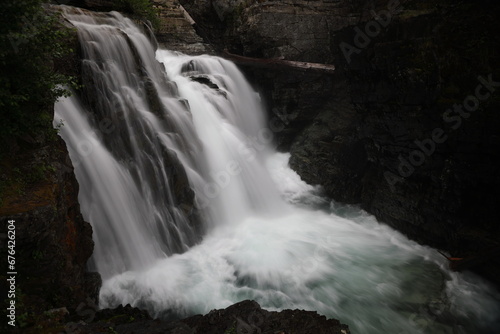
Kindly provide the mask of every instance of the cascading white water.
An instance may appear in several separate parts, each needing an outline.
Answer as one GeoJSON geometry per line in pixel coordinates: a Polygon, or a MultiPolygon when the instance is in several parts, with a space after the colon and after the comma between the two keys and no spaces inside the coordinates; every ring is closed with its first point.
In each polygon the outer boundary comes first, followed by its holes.
{"type": "Polygon", "coordinates": [[[172,165],[180,159],[194,180],[198,176],[194,170],[195,156],[201,153],[201,147],[196,138],[190,115],[179,98],[174,96],[175,86],[167,80],[165,73],[155,58],[153,45],[138,27],[118,13],[92,15],[70,7],[63,7],[64,15],[77,27],[83,55],[82,74],[85,88],[79,95],[59,102],[55,109],[55,121],[64,120],[61,134],[66,141],[80,186],[79,198],[84,216],[93,225],[95,245],[93,264],[103,277],[107,278],[124,271],[146,267],[167,254],[185,251],[199,239],[199,233],[189,219],[189,211],[175,205],[183,200],[171,190],[174,186],[168,175],[183,173],[182,167],[172,170],[172,165]]]}
{"type": "Polygon", "coordinates": [[[169,318],[207,312],[246,299],[254,299],[267,309],[299,308],[313,310],[348,324],[354,333],[497,333],[499,329],[500,298],[494,289],[474,275],[451,273],[437,251],[412,242],[357,208],[330,203],[319,195],[317,189],[304,183],[287,165],[288,155],[275,153],[269,146],[273,134],[267,125],[258,97],[232,63],[211,56],[191,57],[158,49],[156,56],[164,67],[156,61],[152,45],[134,24],[117,13],[95,15],[65,7],[65,15],[78,28],[84,56],[83,72],[88,86],[81,95],[61,100],[56,106],[55,125],[62,121],[61,135],[67,144],[80,187],[80,201],[84,217],[93,225],[96,247],[92,261],[104,278],[100,302],[103,308],[127,303],[147,309],[155,316],[169,318]],[[172,158],[182,164],[202,215],[203,227],[198,229],[190,222],[189,211],[178,207],[168,172],[172,158]],[[201,241],[196,237],[205,232],[201,241]]]}

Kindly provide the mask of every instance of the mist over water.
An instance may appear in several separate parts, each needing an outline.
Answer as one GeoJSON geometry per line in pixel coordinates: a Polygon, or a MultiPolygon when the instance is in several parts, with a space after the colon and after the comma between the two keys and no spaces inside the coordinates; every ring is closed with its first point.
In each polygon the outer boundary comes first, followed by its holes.
{"type": "Polygon", "coordinates": [[[84,218],[92,223],[96,247],[91,264],[104,276],[100,297],[100,307],[113,307],[129,303],[149,311],[153,316],[171,319],[202,313],[246,299],[253,299],[269,311],[290,308],[313,310],[346,323],[353,333],[499,333],[500,297],[497,291],[473,274],[450,272],[443,257],[433,249],[416,244],[358,208],[332,202],[321,195],[321,189],[304,183],[288,166],[289,154],[274,152],[271,146],[272,138],[259,98],[233,63],[211,56],[191,57],[155,48],[138,27],[118,13],[93,15],[66,7],[66,17],[77,26],[84,52],[88,91],[60,101],[56,106],[54,123],[64,122],[60,132],[68,147],[80,188],[79,198],[84,218]],[[197,231],[189,223],[189,216],[175,205],[175,195],[166,172],[169,166],[162,157],[170,151],[184,167],[203,219],[203,229],[197,231]],[[160,111],[152,109],[151,90],[158,96],[160,111]],[[88,97],[94,93],[98,101],[89,106],[88,97]],[[114,128],[98,126],[108,118],[114,128]]]}
{"type": "Polygon", "coordinates": [[[215,308],[223,308],[243,299],[254,299],[268,310],[279,310],[287,308],[313,310],[330,317],[338,318],[349,325],[353,333],[496,333],[498,329],[498,297],[487,284],[471,274],[450,273],[443,258],[435,250],[416,244],[390,228],[377,222],[374,217],[356,208],[328,202],[317,194],[317,189],[301,182],[296,174],[287,167],[288,154],[277,154],[270,159],[271,172],[283,192],[283,198],[290,203],[283,216],[271,218],[255,214],[231,225],[215,229],[204,238],[203,242],[184,253],[160,260],[148,270],[121,274],[106,282],[101,293],[103,307],[129,303],[145,308],[158,317],[173,318],[208,312],[215,308]]]}

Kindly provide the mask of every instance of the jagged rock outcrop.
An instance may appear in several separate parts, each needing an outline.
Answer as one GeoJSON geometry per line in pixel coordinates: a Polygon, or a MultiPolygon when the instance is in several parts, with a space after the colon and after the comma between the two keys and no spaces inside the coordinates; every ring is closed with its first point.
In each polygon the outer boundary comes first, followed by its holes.
{"type": "Polygon", "coordinates": [[[217,47],[251,56],[259,56],[269,58],[284,56],[288,59],[304,61],[329,63],[333,60],[329,45],[331,37],[330,32],[354,24],[359,21],[364,1],[355,1],[319,0],[315,1],[295,0],[276,1],[266,0],[239,0],[231,1],[215,0],[211,1],[207,0],[197,1],[179,0],[194,19],[200,34],[217,47]]]}
{"type": "Polygon", "coordinates": [[[129,305],[112,310],[104,310],[97,313],[94,322],[88,324],[72,322],[66,323],[65,327],[82,334],[114,330],[113,333],[123,334],[130,333],[194,334],[198,333],[209,334],[234,333],[291,334],[307,334],[312,333],[323,334],[349,334],[350,332],[347,326],[334,319],[329,319],[314,312],[299,310],[284,310],[280,312],[268,311],[261,308],[259,304],[254,301],[246,300],[220,310],[213,310],[205,315],[197,315],[182,320],[170,322],[152,319],[143,311],[133,308],[129,305]]]}
{"type": "Polygon", "coordinates": [[[188,54],[193,55],[213,53],[211,46],[205,43],[202,38],[198,35],[193,27],[195,23],[178,1],[168,0],[154,0],[153,2],[158,11],[159,19],[159,25],[155,32],[156,38],[160,46],[168,50],[177,51],[188,54]]]}
{"type": "MultiPolygon", "coordinates": [[[[17,316],[25,315],[23,320],[19,319],[17,323],[28,325],[32,319],[31,315],[57,307],[68,307],[77,308],[79,304],[89,299],[96,301],[101,282],[99,274],[86,272],[86,264],[93,251],[92,230],[91,225],[83,220],[78,202],[78,185],[73,173],[73,168],[64,143],[60,138],[26,142],[17,142],[11,152],[11,156],[2,160],[2,177],[8,179],[8,188],[3,191],[3,200],[0,206],[0,218],[6,227],[9,220],[14,220],[15,232],[15,263],[14,267],[16,292],[17,316]]],[[[2,236],[1,251],[6,257],[7,251],[6,236],[2,236]]]]}
{"type": "Polygon", "coordinates": [[[498,56],[499,40],[495,38],[499,5],[491,1],[447,1],[442,3],[401,1],[242,1],[233,7],[218,8],[219,1],[195,3],[185,0],[183,4],[193,17],[204,34],[218,43],[218,48],[248,56],[268,58],[279,57],[289,60],[331,63],[336,66],[336,74],[304,72],[291,69],[266,69],[245,65],[245,70],[267,101],[272,119],[280,124],[275,131],[279,147],[292,152],[291,165],[308,183],[322,184],[329,196],[341,202],[357,203],[380,219],[417,240],[449,251],[454,256],[474,260],[473,269],[498,283],[498,260],[500,228],[495,208],[500,199],[498,154],[500,146],[496,132],[500,119],[495,111],[499,109],[499,85],[498,56]],[[216,39],[215,33],[224,37],[216,39]]]}

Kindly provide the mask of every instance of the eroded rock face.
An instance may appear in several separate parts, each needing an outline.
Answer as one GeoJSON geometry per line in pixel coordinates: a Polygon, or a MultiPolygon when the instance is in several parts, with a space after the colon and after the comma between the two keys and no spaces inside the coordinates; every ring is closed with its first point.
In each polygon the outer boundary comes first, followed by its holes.
{"type": "MultiPolygon", "coordinates": [[[[93,251],[92,230],[91,225],[83,220],[78,202],[78,187],[64,142],[59,137],[50,142],[35,143],[18,152],[8,159],[13,166],[14,171],[4,170],[13,178],[10,189],[0,208],[0,219],[4,222],[14,220],[15,231],[16,289],[19,314],[44,311],[57,307],[76,307],[88,298],[97,301],[100,284],[100,276],[96,273],[87,273],[86,264],[93,251]],[[17,170],[25,174],[19,176],[17,170]]],[[[2,243],[2,253],[7,254],[6,243],[2,243]]]]}
{"type": "Polygon", "coordinates": [[[136,333],[193,334],[197,333],[210,334],[233,333],[283,333],[306,334],[312,333],[325,334],[346,334],[350,332],[347,326],[334,319],[329,319],[314,312],[299,310],[286,310],[279,312],[263,310],[255,301],[246,300],[233,305],[225,309],[213,310],[206,315],[198,315],[178,321],[168,322],[157,320],[153,320],[144,312],[129,306],[121,307],[114,310],[104,310],[97,313],[95,322],[89,324],[73,323],[65,325],[81,333],[94,333],[106,330],[113,329],[115,333],[136,333]]]}
{"type": "MultiPolygon", "coordinates": [[[[496,17],[499,13],[499,5],[491,1],[471,2],[446,1],[437,5],[428,1],[415,3],[407,1],[289,1],[247,1],[212,25],[223,31],[219,46],[243,55],[266,58],[281,57],[289,60],[331,63],[337,67],[337,73],[320,75],[287,69],[264,70],[247,65],[243,68],[266,99],[272,118],[278,119],[280,125],[275,132],[279,147],[292,153],[290,164],[306,182],[323,185],[328,195],[336,200],[349,203],[358,203],[382,221],[402,231],[415,240],[447,250],[454,256],[487,260],[487,264],[472,268],[498,283],[498,260],[498,256],[500,230],[498,215],[495,209],[500,200],[497,159],[500,147],[497,131],[500,121],[498,116],[500,81],[498,43],[492,36],[496,35],[496,17]],[[469,102],[471,113],[460,106],[469,102]],[[485,96],[483,100],[476,96],[476,89],[485,96]]],[[[204,17],[216,20],[215,9],[208,6],[194,6],[190,1],[184,0],[201,27],[209,26],[204,17]]]]}
{"type": "Polygon", "coordinates": [[[250,6],[242,15],[242,22],[235,31],[241,36],[241,43],[245,54],[267,58],[282,57],[309,62],[329,63],[333,61],[329,46],[331,29],[339,29],[355,22],[355,18],[348,15],[350,9],[341,2],[331,3],[300,1],[278,2],[264,2],[250,6]]]}
{"type": "Polygon", "coordinates": [[[253,56],[270,57],[284,56],[288,59],[294,59],[305,61],[329,63],[332,59],[329,45],[331,37],[330,32],[356,23],[364,13],[364,1],[326,0],[307,1],[299,0],[272,1],[268,0],[243,0],[225,1],[221,0],[205,1],[179,0],[194,19],[201,35],[221,50],[225,48],[236,53],[242,53],[253,56]]]}
{"type": "MultiPolygon", "coordinates": [[[[446,249],[456,256],[481,258],[492,249],[498,249],[499,225],[495,208],[500,198],[498,172],[498,164],[493,162],[500,149],[496,133],[500,120],[497,113],[500,101],[493,91],[491,80],[499,78],[497,66],[498,58],[490,53],[499,46],[497,42],[485,39],[477,44],[474,35],[493,35],[495,28],[494,19],[490,11],[498,12],[499,6],[487,8],[466,3],[456,7],[427,10],[406,10],[394,16],[390,25],[365,47],[347,57],[341,46],[347,40],[354,47],[358,30],[346,28],[336,32],[332,43],[339,75],[334,80],[348,89],[332,91],[332,95],[347,95],[342,104],[340,97],[331,98],[332,104],[320,112],[311,125],[307,126],[292,142],[291,150],[292,154],[291,165],[309,182],[322,184],[334,199],[351,203],[358,203],[381,220],[402,231],[417,241],[446,249]],[[455,106],[471,103],[473,112],[454,111],[455,106]],[[492,94],[480,102],[475,96],[478,85],[483,93],[492,94]],[[478,106],[469,101],[479,101],[478,106]]],[[[486,266],[474,268],[497,281],[497,261],[488,256],[486,266]]],[[[362,23],[357,28],[365,30],[368,23],[362,23]]]]}
{"type": "Polygon", "coordinates": [[[181,5],[178,1],[166,0],[155,0],[153,3],[158,12],[160,20],[159,26],[155,31],[155,35],[160,47],[173,51],[177,51],[188,54],[193,55],[213,53],[211,46],[205,43],[202,38],[198,35],[193,27],[195,23],[181,5]]]}

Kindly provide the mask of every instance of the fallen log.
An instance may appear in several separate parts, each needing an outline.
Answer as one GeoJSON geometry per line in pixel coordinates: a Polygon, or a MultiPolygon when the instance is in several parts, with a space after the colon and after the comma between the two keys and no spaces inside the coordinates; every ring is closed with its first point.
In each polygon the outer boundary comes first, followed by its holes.
{"type": "Polygon", "coordinates": [[[232,61],[238,64],[247,65],[259,66],[264,67],[290,67],[299,69],[303,70],[316,71],[328,73],[333,73],[335,70],[335,66],[330,64],[326,64],[306,62],[294,61],[282,59],[284,57],[267,59],[248,57],[234,54],[230,53],[225,49],[222,54],[222,57],[232,61]]]}
{"type": "Polygon", "coordinates": [[[184,17],[189,23],[192,26],[196,25],[196,23],[189,13],[188,13],[182,5],[179,5],[179,8],[182,13],[184,17]]]}
{"type": "Polygon", "coordinates": [[[500,247],[496,247],[484,250],[473,255],[470,255],[463,258],[461,257],[454,257],[448,256],[440,251],[437,251],[446,258],[449,262],[449,268],[453,271],[461,271],[471,269],[474,267],[480,266],[490,262],[495,259],[497,259],[500,252],[500,247]]]}

